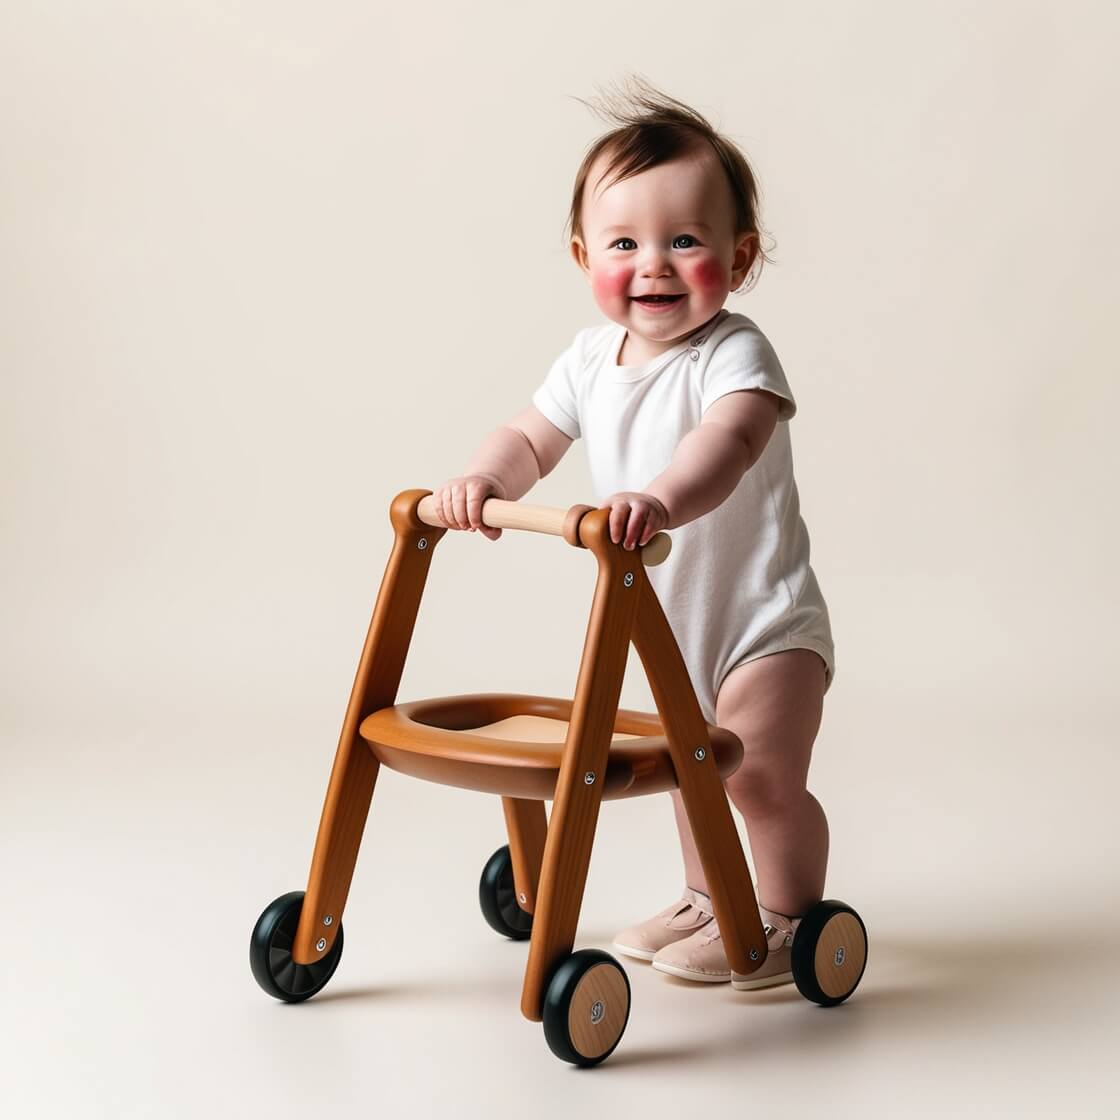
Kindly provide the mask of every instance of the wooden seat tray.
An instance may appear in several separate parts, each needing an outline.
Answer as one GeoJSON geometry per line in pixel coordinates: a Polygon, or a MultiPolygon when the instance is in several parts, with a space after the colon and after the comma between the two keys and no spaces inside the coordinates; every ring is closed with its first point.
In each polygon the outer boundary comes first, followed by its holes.
{"type": "MultiPolygon", "coordinates": [[[[390,706],[372,712],[361,722],[359,732],[379,762],[398,772],[446,785],[517,798],[551,800],[554,795],[573,706],[571,699],[508,693],[474,693],[428,699],[390,706]]],[[[618,799],[676,789],[677,781],[662,723],[656,714],[619,708],[615,720],[602,799],[618,799]]],[[[706,725],[718,772],[723,778],[736,770],[742,758],[742,746],[737,736],[724,728],[706,725]]],[[[697,747],[710,744],[688,744],[689,759],[697,747]]]]}

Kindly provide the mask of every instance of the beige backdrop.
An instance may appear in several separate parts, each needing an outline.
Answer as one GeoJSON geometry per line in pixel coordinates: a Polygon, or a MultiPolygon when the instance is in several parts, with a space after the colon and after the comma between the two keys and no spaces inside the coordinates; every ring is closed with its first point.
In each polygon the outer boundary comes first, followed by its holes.
{"type": "MultiPolygon", "coordinates": [[[[671,1116],[735,1107],[842,1115],[1103,1114],[1116,1101],[1109,1056],[1116,1039],[1116,759],[1117,195],[1115,6],[1104,3],[737,3],[382,5],[355,3],[5,3],[0,4],[0,372],[3,378],[3,925],[0,1108],[13,1117],[571,1114],[573,1108],[671,1116]],[[391,539],[386,509],[394,494],[458,474],[479,438],[521,409],[575,329],[602,318],[560,239],[575,169],[603,124],[577,101],[632,70],[693,105],[742,145],[757,169],[778,264],[727,306],[753,316],[775,345],[799,400],[794,459],[814,565],[832,614],[838,661],[810,776],[833,829],[828,892],[859,909],[872,937],[867,975],[847,1005],[822,1012],[786,988],[763,996],[673,981],[629,961],[634,1006],[625,1039],[589,1089],[517,1011],[525,946],[500,942],[477,914],[477,873],[504,836],[498,800],[381,774],[346,917],[347,954],[329,989],[304,1007],[276,1005],[253,985],[245,955],[252,922],[270,898],[303,887],[340,722],[391,539]]],[[[399,698],[496,689],[572,695],[593,583],[594,562],[553,540],[506,531],[501,542],[449,533],[433,565],[399,698]]],[[[580,946],[596,945],[675,898],[682,870],[667,797],[604,807],[581,918],[580,946]]],[[[527,500],[559,506],[593,500],[581,443],[527,500]]],[[[635,656],[621,702],[654,710],[635,656]]]]}

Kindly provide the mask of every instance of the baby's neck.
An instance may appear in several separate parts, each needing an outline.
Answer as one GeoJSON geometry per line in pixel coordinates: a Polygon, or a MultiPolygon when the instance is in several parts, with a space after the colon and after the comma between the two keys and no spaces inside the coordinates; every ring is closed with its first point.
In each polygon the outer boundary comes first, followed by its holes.
{"type": "Polygon", "coordinates": [[[644,357],[635,357],[634,352],[635,346],[631,332],[627,329],[622,343],[618,351],[615,363],[616,367],[643,365],[678,345],[692,335],[706,328],[721,314],[718,310],[710,319],[675,339],[661,345],[661,349],[657,353],[648,354],[644,357]]]}

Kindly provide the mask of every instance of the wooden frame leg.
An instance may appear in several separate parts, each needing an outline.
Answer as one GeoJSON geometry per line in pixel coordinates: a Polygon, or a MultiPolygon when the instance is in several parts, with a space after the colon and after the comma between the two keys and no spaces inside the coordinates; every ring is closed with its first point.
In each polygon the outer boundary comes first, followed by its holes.
{"type": "Polygon", "coordinates": [[[319,827],[300,921],[291,953],[296,964],[310,964],[329,953],[339,929],[380,764],[358,733],[364,716],[395,701],[435,545],[448,530],[426,525],[415,513],[421,499],[432,491],[419,489],[399,492],[390,506],[390,519],[395,531],[394,546],[386,566],[349,701],[319,827]]]}
{"type": "Polygon", "coordinates": [[[555,968],[571,953],[577,928],[633,625],[639,599],[641,558],[636,552],[626,553],[609,541],[607,509],[588,512],[579,523],[579,535],[598,560],[598,577],[580,665],[572,711],[545,844],[541,880],[521,1000],[521,1011],[528,1020],[541,1021],[545,988],[555,968]]]}
{"type": "Polygon", "coordinates": [[[520,909],[531,914],[535,911],[548,827],[544,803],[540,801],[502,796],[503,807],[512,863],[516,899],[520,909]]]}
{"type": "Polygon", "coordinates": [[[336,935],[348,894],[380,764],[362,741],[356,739],[339,749],[332,772],[318,834],[299,928],[293,948],[293,959],[298,965],[311,963],[327,953],[336,935]],[[324,944],[321,950],[316,945],[321,939],[324,944]]]}
{"type": "Polygon", "coordinates": [[[747,974],[761,966],[767,955],[767,947],[750,874],[723,785],[716,768],[707,729],[678,646],[660,604],[643,571],[641,601],[632,637],[646,672],[669,744],[678,784],[707,882],[730,966],[736,973],[747,974]]]}

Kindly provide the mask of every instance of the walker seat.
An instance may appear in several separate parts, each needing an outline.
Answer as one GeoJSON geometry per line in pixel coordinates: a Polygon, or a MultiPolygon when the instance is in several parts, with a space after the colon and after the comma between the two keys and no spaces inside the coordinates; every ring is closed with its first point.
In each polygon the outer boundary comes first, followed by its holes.
{"type": "MultiPolygon", "coordinates": [[[[390,706],[370,714],[360,725],[360,733],[379,762],[400,773],[451,786],[510,797],[552,801],[560,771],[574,701],[567,699],[508,693],[455,695],[390,706]]],[[[616,715],[601,793],[603,801],[673,790],[677,785],[669,744],[659,719],[647,713],[619,708],[616,715]]],[[[727,730],[707,725],[716,768],[722,779],[735,771],[743,758],[739,738],[727,730]]]]}
{"type": "MultiPolygon", "coordinates": [[[[620,962],[603,950],[573,948],[600,805],[603,801],[679,789],[732,972],[747,975],[764,963],[768,949],[749,871],[722,782],[742,761],[743,746],[731,731],[705,723],[675,637],[644,569],[668,556],[670,539],[662,532],[634,551],[610,540],[609,510],[587,506],[555,509],[490,498],[481,506],[484,525],[554,534],[596,558],[597,576],[574,698],[493,692],[395,702],[432,556],[447,530],[427,489],[399,492],[389,510],[395,536],[346,712],[319,826],[306,891],[292,891],[273,900],[258,919],[249,941],[252,975],[267,993],[286,1002],[305,1001],[327,985],[343,949],[342,917],[379,768],[500,797],[508,841],[487,859],[479,880],[479,909],[492,929],[516,942],[530,940],[521,998],[522,1015],[543,1024],[546,1042],[557,1057],[584,1067],[608,1058],[620,1040],[630,1013],[630,982],[620,962]],[[618,708],[631,643],[641,658],[658,714],[618,708]]],[[[841,1002],[856,988],[866,962],[866,931],[856,911],[836,900],[823,900],[802,917],[791,946],[791,971],[800,993],[824,1007],[841,1002]]]]}

